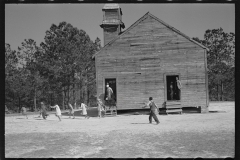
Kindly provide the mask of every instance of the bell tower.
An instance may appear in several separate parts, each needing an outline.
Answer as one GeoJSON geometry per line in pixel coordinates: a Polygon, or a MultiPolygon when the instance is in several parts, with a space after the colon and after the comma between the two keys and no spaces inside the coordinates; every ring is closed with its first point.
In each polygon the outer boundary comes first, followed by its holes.
{"type": "Polygon", "coordinates": [[[102,29],[103,27],[104,41],[104,46],[119,35],[121,31],[122,27],[124,30],[125,26],[124,23],[122,21],[122,13],[121,9],[118,4],[105,4],[102,10],[103,12],[103,20],[101,25],[100,26],[102,29]]]}

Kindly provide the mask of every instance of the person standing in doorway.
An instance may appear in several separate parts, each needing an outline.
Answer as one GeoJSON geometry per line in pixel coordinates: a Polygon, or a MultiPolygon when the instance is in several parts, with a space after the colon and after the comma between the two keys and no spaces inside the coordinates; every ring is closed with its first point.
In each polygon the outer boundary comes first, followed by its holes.
{"type": "Polygon", "coordinates": [[[115,106],[115,103],[113,91],[111,87],[110,87],[108,83],[107,82],[106,89],[105,98],[106,102],[105,100],[107,107],[112,108],[110,107],[115,106]]]}
{"type": "Polygon", "coordinates": [[[147,107],[148,105],[150,108],[149,122],[151,125],[152,121],[152,117],[154,119],[157,124],[157,126],[160,122],[157,116],[157,115],[159,112],[159,110],[157,106],[153,100],[153,98],[151,97],[149,97],[149,101],[143,108],[147,107]]]}
{"type": "Polygon", "coordinates": [[[177,96],[177,100],[180,100],[181,94],[181,90],[182,86],[180,80],[179,81],[178,77],[176,77],[176,87],[177,85],[176,90],[177,96]]]}
{"type": "Polygon", "coordinates": [[[171,82],[170,87],[170,100],[173,100],[174,91],[173,88],[173,82],[171,82]]]}
{"type": "Polygon", "coordinates": [[[107,82],[106,89],[106,98],[104,98],[108,101],[112,99],[113,99],[113,91],[111,87],[110,87],[108,83],[107,82]]]}

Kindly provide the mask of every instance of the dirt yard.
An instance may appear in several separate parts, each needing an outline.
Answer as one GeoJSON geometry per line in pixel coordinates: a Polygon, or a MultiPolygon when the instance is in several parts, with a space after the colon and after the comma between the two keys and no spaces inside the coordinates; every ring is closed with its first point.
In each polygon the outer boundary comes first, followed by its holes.
{"type": "Polygon", "coordinates": [[[188,113],[168,115],[157,115],[161,123],[157,126],[154,121],[152,125],[148,123],[148,115],[129,115],[123,114],[116,117],[108,117],[100,119],[93,117],[89,119],[85,119],[81,116],[71,119],[63,114],[61,123],[52,113],[45,121],[37,115],[29,115],[27,120],[22,115],[14,116],[5,116],[5,158],[47,158],[51,157],[56,158],[106,158],[110,157],[115,158],[135,158],[139,157],[146,158],[164,158],[168,157],[177,158],[193,158],[197,157],[208,158],[219,158],[234,157],[235,143],[235,102],[211,102],[209,108],[210,112],[205,114],[195,113],[188,113]]]}

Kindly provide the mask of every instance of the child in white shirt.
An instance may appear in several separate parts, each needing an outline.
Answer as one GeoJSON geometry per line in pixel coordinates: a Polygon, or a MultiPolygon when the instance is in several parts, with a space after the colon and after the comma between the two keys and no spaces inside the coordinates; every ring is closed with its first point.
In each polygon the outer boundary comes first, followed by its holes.
{"type": "Polygon", "coordinates": [[[82,115],[85,115],[85,118],[89,119],[90,118],[87,114],[87,110],[88,106],[83,103],[81,103],[82,115]]]}
{"type": "Polygon", "coordinates": [[[59,119],[59,121],[61,121],[61,117],[59,116],[61,116],[61,112],[60,108],[56,103],[54,106],[50,106],[51,108],[55,108],[56,110],[56,115],[59,119]]]}

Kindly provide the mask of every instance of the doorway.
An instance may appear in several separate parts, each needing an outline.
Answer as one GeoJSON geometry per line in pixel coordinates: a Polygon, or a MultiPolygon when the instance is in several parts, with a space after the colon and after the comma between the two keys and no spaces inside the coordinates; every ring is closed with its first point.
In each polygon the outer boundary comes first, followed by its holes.
{"type": "Polygon", "coordinates": [[[117,91],[116,82],[116,78],[106,78],[105,81],[105,95],[104,99],[106,99],[107,95],[106,96],[107,90],[106,92],[107,88],[106,86],[108,83],[110,88],[111,87],[113,91],[113,98],[115,101],[116,103],[117,101],[117,93],[116,95],[117,91]]]}
{"type": "Polygon", "coordinates": [[[166,84],[167,101],[180,100],[181,100],[181,92],[180,94],[181,90],[178,88],[177,83],[177,79],[176,81],[177,77],[179,80],[179,75],[166,75],[166,81],[165,86],[166,84]]]}

